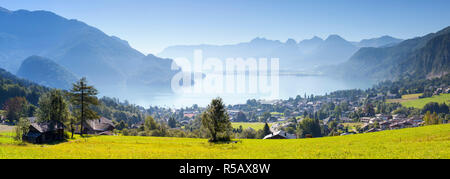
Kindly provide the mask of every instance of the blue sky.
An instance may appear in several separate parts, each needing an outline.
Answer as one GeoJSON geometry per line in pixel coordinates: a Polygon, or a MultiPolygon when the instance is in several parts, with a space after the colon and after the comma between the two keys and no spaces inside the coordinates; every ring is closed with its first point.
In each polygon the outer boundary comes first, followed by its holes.
{"type": "Polygon", "coordinates": [[[114,35],[128,41],[135,48],[144,53],[158,53],[164,48],[171,45],[208,44],[231,44],[250,40],[256,37],[262,37],[284,41],[291,37],[297,41],[317,36],[324,38],[331,34],[338,34],[348,40],[357,41],[362,39],[386,35],[402,38],[411,38],[439,30],[450,25],[450,1],[446,0],[62,0],[0,0],[0,6],[12,10],[24,9],[31,10],[48,10],[70,19],[78,19],[98,28],[110,35],[114,35]]]}

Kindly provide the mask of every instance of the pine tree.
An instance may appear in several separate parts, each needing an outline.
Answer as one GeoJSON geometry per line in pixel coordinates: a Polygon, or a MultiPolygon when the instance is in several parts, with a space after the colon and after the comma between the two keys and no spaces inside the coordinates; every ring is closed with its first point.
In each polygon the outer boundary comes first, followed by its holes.
{"type": "Polygon", "coordinates": [[[232,129],[231,123],[230,121],[224,105],[221,98],[217,98],[212,100],[211,104],[209,104],[206,110],[202,113],[201,118],[202,126],[206,129],[207,129],[210,135],[211,135],[210,142],[224,141],[228,141],[232,139],[230,137],[232,129]]]}
{"type": "Polygon", "coordinates": [[[75,114],[79,120],[80,124],[80,134],[82,137],[83,133],[83,125],[87,123],[88,120],[98,119],[99,117],[96,112],[91,109],[92,104],[93,105],[97,105],[99,104],[98,100],[96,96],[98,93],[96,89],[92,86],[88,85],[85,76],[78,81],[79,82],[74,83],[70,93],[71,101],[73,105],[75,113],[75,114]]]}
{"type": "Polygon", "coordinates": [[[268,124],[269,123],[265,123],[263,130],[263,131],[264,136],[271,134],[270,128],[268,124]]]}

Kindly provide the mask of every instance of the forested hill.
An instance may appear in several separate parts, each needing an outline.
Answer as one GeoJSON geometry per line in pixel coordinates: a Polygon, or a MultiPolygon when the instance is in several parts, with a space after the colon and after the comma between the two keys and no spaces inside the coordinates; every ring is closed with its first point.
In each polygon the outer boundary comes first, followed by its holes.
{"type": "Polygon", "coordinates": [[[25,97],[29,103],[34,104],[32,105],[37,105],[40,95],[50,90],[50,88],[45,87],[24,79],[19,78],[3,69],[0,68],[0,107],[2,107],[5,101],[10,98],[15,97],[25,97]]]}
{"type": "Polygon", "coordinates": [[[17,76],[27,79],[32,80],[32,81],[45,86],[63,89],[70,89],[73,83],[77,80],[76,76],[65,68],[53,61],[49,59],[43,57],[37,56],[31,56],[24,60],[21,65],[17,73],[17,76]]]}
{"type": "Polygon", "coordinates": [[[432,33],[425,36],[406,40],[396,45],[387,47],[373,48],[362,48],[355,53],[348,61],[333,68],[328,70],[329,73],[334,75],[338,74],[347,78],[353,79],[356,77],[368,78],[378,80],[397,80],[403,77],[410,77],[416,79],[420,79],[441,76],[448,73],[450,70],[449,64],[450,42],[450,27],[448,27],[436,33],[432,33]]]}

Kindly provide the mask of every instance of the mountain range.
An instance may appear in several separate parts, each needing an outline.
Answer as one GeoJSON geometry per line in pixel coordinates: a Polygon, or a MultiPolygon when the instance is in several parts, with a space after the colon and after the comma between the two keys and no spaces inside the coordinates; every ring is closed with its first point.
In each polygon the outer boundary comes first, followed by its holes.
{"type": "Polygon", "coordinates": [[[263,38],[256,38],[248,42],[241,43],[230,45],[192,45],[188,46],[184,45],[172,46],[166,48],[157,55],[162,57],[171,58],[184,57],[192,60],[194,50],[203,50],[203,57],[216,57],[220,59],[243,57],[242,58],[254,57],[256,58],[265,57],[270,58],[274,57],[280,59],[280,69],[285,70],[294,71],[303,70],[322,65],[338,64],[345,61],[349,58],[361,47],[378,47],[395,44],[403,40],[387,36],[376,38],[363,40],[359,42],[351,42],[346,40],[338,35],[331,35],[325,39],[315,37],[298,42],[293,39],[289,39],[285,42],[274,40],[270,40],[263,38]]]}
{"type": "MultiPolygon", "coordinates": [[[[160,82],[167,82],[163,85],[169,85],[171,76],[177,72],[177,70],[171,71],[172,60],[155,57],[150,58],[131,47],[126,41],[114,36],[109,36],[98,29],[77,20],[68,19],[47,11],[32,11],[22,10],[12,11],[2,8],[0,12],[0,68],[3,68],[13,73],[19,72],[19,76],[23,75],[38,83],[44,82],[51,87],[65,87],[65,81],[59,81],[55,78],[53,83],[46,76],[55,76],[60,74],[61,70],[52,71],[48,70],[48,75],[30,77],[29,71],[33,71],[32,66],[22,63],[27,58],[35,55],[49,59],[64,68],[69,72],[78,77],[85,77],[101,91],[113,91],[125,89],[130,78],[151,78],[159,84],[146,83],[141,85],[141,87],[151,87],[161,85],[160,82]],[[21,66],[25,67],[18,71],[21,66]],[[159,66],[156,68],[151,66],[159,66]],[[36,79],[42,77],[44,79],[36,79]],[[144,71],[149,73],[142,73],[144,71]]],[[[39,61],[42,62],[48,67],[57,67],[49,61],[43,62],[42,59],[39,61]]]]}
{"type": "Polygon", "coordinates": [[[380,81],[383,80],[397,80],[405,77],[416,78],[429,78],[441,76],[447,74],[450,70],[450,26],[435,33],[431,33],[422,37],[418,37],[406,40],[396,45],[385,46],[376,48],[372,47],[366,47],[359,50],[346,62],[336,66],[332,66],[326,70],[330,74],[342,76],[346,78],[351,79],[356,77],[372,79],[380,81]]]}

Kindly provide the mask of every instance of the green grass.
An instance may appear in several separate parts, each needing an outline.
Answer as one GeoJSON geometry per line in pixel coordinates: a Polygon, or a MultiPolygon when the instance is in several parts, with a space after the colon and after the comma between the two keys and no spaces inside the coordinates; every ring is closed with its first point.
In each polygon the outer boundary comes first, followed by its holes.
{"type": "Polygon", "coordinates": [[[270,112],[271,115],[277,115],[284,116],[284,113],[276,112],[270,112]]]}
{"type": "Polygon", "coordinates": [[[412,107],[421,109],[422,108],[428,103],[430,102],[434,102],[443,103],[450,104],[450,94],[441,94],[441,95],[429,97],[430,98],[424,98],[412,100],[406,101],[401,103],[403,106],[408,107],[412,107]]]}
{"type": "Polygon", "coordinates": [[[54,145],[17,145],[0,140],[0,158],[151,158],[156,159],[160,158],[203,159],[228,158],[249,159],[259,159],[268,158],[272,159],[285,158],[291,159],[300,158],[443,158],[450,159],[450,124],[427,126],[423,127],[344,136],[307,139],[281,140],[272,140],[250,139],[240,140],[236,143],[226,144],[209,144],[206,139],[151,137],[119,136],[101,136],[85,138],[79,138],[67,142],[54,145]]]}
{"type": "MultiPolygon", "coordinates": [[[[232,127],[236,129],[238,129],[240,125],[244,129],[246,129],[250,127],[256,130],[259,130],[264,128],[265,123],[259,122],[252,123],[246,122],[232,122],[232,127]]],[[[269,127],[273,124],[269,123],[269,127]]]]}
{"type": "Polygon", "coordinates": [[[433,96],[428,98],[423,98],[419,99],[418,97],[422,95],[422,93],[417,94],[403,95],[401,99],[391,99],[387,100],[388,103],[397,102],[402,104],[402,106],[408,107],[412,107],[420,109],[424,107],[427,103],[432,102],[444,103],[445,102],[446,104],[450,104],[450,94],[442,94],[437,96],[433,96]]]}

